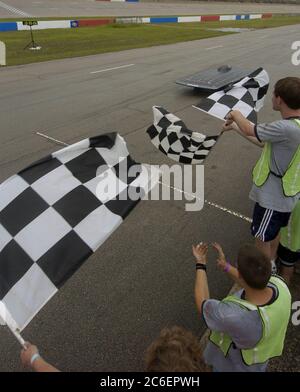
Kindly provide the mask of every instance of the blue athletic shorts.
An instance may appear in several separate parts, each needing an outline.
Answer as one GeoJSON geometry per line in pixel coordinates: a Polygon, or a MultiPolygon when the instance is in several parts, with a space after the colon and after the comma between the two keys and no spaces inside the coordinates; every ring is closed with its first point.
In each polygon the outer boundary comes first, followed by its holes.
{"type": "Polygon", "coordinates": [[[259,239],[264,242],[271,241],[276,238],[281,228],[287,226],[291,212],[279,212],[271,209],[267,209],[262,207],[256,202],[254,209],[253,214],[253,221],[251,227],[251,232],[254,237],[259,239]]]}
{"type": "Polygon", "coordinates": [[[277,251],[277,253],[279,260],[280,264],[284,266],[285,267],[293,267],[296,262],[300,260],[300,251],[296,252],[292,251],[289,249],[280,244],[277,251]]]}

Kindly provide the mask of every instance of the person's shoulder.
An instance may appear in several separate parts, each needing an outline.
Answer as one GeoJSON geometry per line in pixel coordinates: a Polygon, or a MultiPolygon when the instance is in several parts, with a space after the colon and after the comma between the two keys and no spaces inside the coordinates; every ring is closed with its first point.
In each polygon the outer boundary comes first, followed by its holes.
{"type": "Polygon", "coordinates": [[[282,127],[284,127],[285,131],[288,136],[288,138],[294,142],[300,142],[300,127],[294,119],[282,119],[282,127]]]}
{"type": "Polygon", "coordinates": [[[247,311],[248,310],[241,306],[237,303],[229,299],[225,299],[221,301],[215,300],[207,300],[205,303],[206,307],[206,311],[210,311],[213,310],[218,313],[221,317],[226,318],[235,318],[235,317],[239,318],[241,314],[247,311]]]}
{"type": "Polygon", "coordinates": [[[226,318],[227,314],[229,314],[231,309],[231,305],[219,300],[213,299],[209,299],[204,302],[204,303],[202,307],[203,315],[206,317],[222,319],[226,318]]]}
{"type": "Polygon", "coordinates": [[[259,325],[259,315],[257,311],[250,311],[236,303],[225,299],[221,301],[211,299],[206,301],[205,302],[202,311],[203,318],[205,322],[209,329],[213,330],[222,331],[228,333],[236,333],[240,334],[241,330],[246,331],[250,324],[252,326],[259,325]]]}
{"type": "Polygon", "coordinates": [[[249,306],[250,304],[244,301],[243,296],[244,290],[241,289],[233,294],[225,298],[223,301],[224,304],[228,306],[227,311],[230,309],[233,313],[238,315],[238,316],[242,314],[245,315],[249,314],[249,311],[257,310],[251,306],[249,306]],[[237,300],[241,300],[239,302],[235,301],[237,300]]]}
{"type": "Polygon", "coordinates": [[[266,123],[259,123],[256,127],[256,133],[259,140],[266,142],[276,143],[281,142],[288,142],[298,137],[300,134],[297,129],[297,124],[290,120],[286,119],[280,119],[272,122],[266,123]]]}
{"type": "Polygon", "coordinates": [[[257,309],[250,309],[246,307],[234,302],[227,301],[223,303],[228,307],[224,307],[222,310],[224,313],[224,323],[228,330],[234,331],[240,328],[248,328],[249,325],[256,325],[259,323],[260,319],[259,313],[257,309]]]}
{"type": "Polygon", "coordinates": [[[285,124],[292,129],[299,131],[300,129],[300,124],[299,126],[300,117],[298,121],[298,122],[293,119],[285,119],[286,123],[285,124]]]}
{"type": "Polygon", "coordinates": [[[266,128],[266,127],[271,128],[280,128],[285,127],[289,124],[288,123],[289,120],[283,119],[277,119],[279,120],[269,121],[271,122],[258,123],[257,127],[258,126],[260,126],[266,128]]]}
{"type": "Polygon", "coordinates": [[[276,120],[268,124],[272,125],[270,126],[278,127],[282,127],[286,129],[286,128],[297,129],[299,130],[299,126],[295,120],[293,119],[295,118],[281,118],[283,119],[276,120]]]}

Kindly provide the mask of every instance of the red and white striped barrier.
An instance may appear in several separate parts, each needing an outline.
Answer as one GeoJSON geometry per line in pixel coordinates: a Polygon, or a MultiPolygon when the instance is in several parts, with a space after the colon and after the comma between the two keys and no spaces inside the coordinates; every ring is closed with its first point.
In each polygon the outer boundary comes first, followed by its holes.
{"type": "MultiPolygon", "coordinates": [[[[213,15],[191,16],[182,16],[160,17],[122,17],[102,19],[92,19],[70,20],[48,21],[38,21],[37,25],[32,26],[32,30],[70,28],[89,27],[115,23],[141,24],[148,23],[184,23],[197,22],[220,21],[230,21],[247,20],[271,18],[273,14],[267,13],[269,14],[254,14],[232,15],[213,15]]],[[[23,25],[23,22],[4,22],[0,24],[0,31],[28,30],[31,28],[27,25],[23,25]]]]}

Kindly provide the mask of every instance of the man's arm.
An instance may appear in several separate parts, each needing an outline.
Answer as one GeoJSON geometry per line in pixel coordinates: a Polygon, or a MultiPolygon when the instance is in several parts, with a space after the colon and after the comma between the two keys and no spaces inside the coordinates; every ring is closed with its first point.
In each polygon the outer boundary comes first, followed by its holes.
{"type": "Polygon", "coordinates": [[[233,110],[227,115],[226,120],[230,122],[235,122],[243,134],[247,136],[256,137],[254,124],[252,123],[243,116],[241,112],[237,110],[233,110]]]}
{"type": "Polygon", "coordinates": [[[32,366],[33,370],[36,372],[60,372],[59,370],[44,360],[44,359],[40,357],[36,360],[35,360],[32,366]]]}
{"type": "MultiPolygon", "coordinates": [[[[194,292],[195,296],[195,301],[197,309],[200,314],[202,313],[202,305],[205,300],[209,299],[209,291],[207,279],[206,270],[204,269],[196,269],[196,273],[195,286],[194,292]]],[[[207,257],[206,257],[208,249],[208,245],[201,243],[192,247],[193,251],[196,261],[196,268],[198,263],[203,264],[206,268],[207,257]]]]}
{"type": "Polygon", "coordinates": [[[242,285],[237,268],[233,266],[228,262],[227,261],[222,248],[218,243],[212,243],[213,247],[217,250],[218,254],[217,264],[220,269],[225,272],[237,283],[241,286],[243,286],[242,285]]]}
{"type": "Polygon", "coordinates": [[[255,135],[255,137],[251,136],[248,136],[244,133],[242,131],[235,122],[228,122],[226,121],[223,126],[222,128],[223,132],[233,130],[252,143],[260,147],[264,147],[264,143],[259,141],[255,135]]]}
{"type": "Polygon", "coordinates": [[[35,372],[59,372],[59,370],[44,360],[39,354],[38,348],[30,343],[26,342],[25,347],[21,352],[21,361],[24,367],[32,368],[35,372]]]}

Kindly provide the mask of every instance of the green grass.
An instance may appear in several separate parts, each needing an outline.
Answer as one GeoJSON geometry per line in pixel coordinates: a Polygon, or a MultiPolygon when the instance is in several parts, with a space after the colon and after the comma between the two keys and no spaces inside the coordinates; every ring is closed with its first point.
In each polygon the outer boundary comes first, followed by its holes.
{"type": "Polygon", "coordinates": [[[103,26],[74,29],[57,29],[34,31],[34,38],[38,45],[42,46],[41,51],[32,51],[23,49],[30,40],[30,31],[9,32],[1,33],[0,38],[6,45],[7,55],[7,65],[16,65],[65,58],[76,57],[118,51],[135,48],[140,48],[173,43],[211,37],[215,37],[223,34],[222,32],[208,31],[202,29],[198,29],[193,26],[181,26],[176,24],[163,26],[145,25],[107,25],[103,26]]]}
{"type": "Polygon", "coordinates": [[[55,29],[34,31],[34,37],[37,43],[42,46],[42,50],[36,51],[24,50],[24,48],[30,40],[30,31],[5,32],[0,33],[0,40],[6,44],[7,52],[7,65],[16,65],[73,57],[83,56],[124,50],[129,49],[147,47],[201,39],[223,35],[229,33],[207,30],[212,28],[225,27],[264,28],[293,24],[300,24],[300,16],[292,16],[290,17],[275,17],[268,19],[245,21],[232,21],[216,22],[169,24],[150,24],[135,25],[119,24],[73,29],[55,29]]]}

